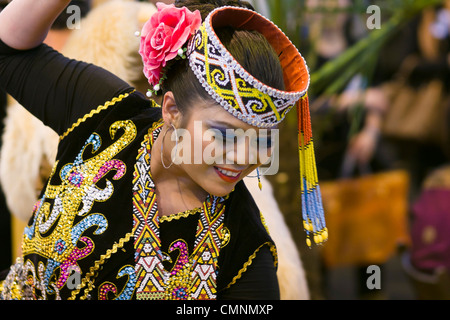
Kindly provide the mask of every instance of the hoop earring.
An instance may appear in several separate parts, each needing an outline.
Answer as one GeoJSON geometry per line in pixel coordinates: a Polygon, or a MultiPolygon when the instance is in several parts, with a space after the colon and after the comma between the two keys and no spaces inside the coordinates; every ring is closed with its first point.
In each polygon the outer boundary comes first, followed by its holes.
{"type": "MultiPolygon", "coordinates": [[[[168,166],[165,165],[163,157],[164,141],[167,134],[169,130],[166,130],[166,131],[163,137],[161,144],[161,162],[164,168],[167,169],[171,168],[172,164],[173,166],[174,161],[171,156],[172,163],[168,166]]],[[[172,123],[171,125],[176,135],[176,150],[178,150],[178,135],[175,127],[172,123]]]]}

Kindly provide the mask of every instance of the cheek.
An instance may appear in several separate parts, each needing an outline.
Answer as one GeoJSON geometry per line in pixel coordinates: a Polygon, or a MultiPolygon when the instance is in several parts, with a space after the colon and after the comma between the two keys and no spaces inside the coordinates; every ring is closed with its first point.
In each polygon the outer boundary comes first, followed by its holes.
{"type": "Polygon", "coordinates": [[[273,147],[261,147],[263,148],[258,148],[258,163],[261,164],[266,164],[272,160],[275,148],[273,147]]]}
{"type": "Polygon", "coordinates": [[[207,130],[198,128],[195,130],[191,131],[191,138],[190,144],[191,156],[193,163],[198,165],[213,166],[214,164],[221,163],[221,160],[224,159],[224,153],[225,151],[221,141],[215,139],[215,135],[211,133],[212,132],[207,130]]]}
{"type": "Polygon", "coordinates": [[[224,159],[225,150],[221,143],[217,142],[219,141],[211,141],[203,141],[202,145],[203,161],[205,164],[210,165],[219,164],[223,163],[224,159]]]}

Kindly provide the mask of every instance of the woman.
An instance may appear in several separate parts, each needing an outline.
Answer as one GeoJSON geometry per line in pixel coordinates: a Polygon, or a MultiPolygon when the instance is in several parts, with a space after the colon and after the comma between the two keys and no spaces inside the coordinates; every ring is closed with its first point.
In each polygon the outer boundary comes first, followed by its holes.
{"type": "MultiPolygon", "coordinates": [[[[1,85],[25,107],[60,135],[57,161],[23,237],[23,260],[12,267],[2,286],[3,298],[47,299],[278,299],[279,291],[276,276],[276,249],[262,222],[256,205],[241,180],[261,165],[247,140],[240,149],[240,140],[229,132],[256,132],[257,145],[271,145],[263,130],[275,128],[295,102],[305,95],[309,79],[304,61],[287,39],[280,42],[290,63],[280,63],[279,55],[259,32],[251,31],[245,24],[261,25],[277,39],[283,35],[273,24],[237,2],[231,1],[232,8],[190,1],[177,4],[177,8],[160,4],[157,12],[142,29],[140,50],[144,63],[144,71],[155,92],[162,90],[161,109],[121,80],[100,68],[64,57],[47,46],[40,44],[53,20],[68,2],[14,0],[0,16],[0,53],[1,85]],[[230,89],[219,73],[241,65],[265,85],[253,81],[252,77],[240,71],[243,78],[230,85],[252,81],[246,93],[230,89]],[[283,81],[283,73],[290,64],[297,71],[285,73],[290,76],[283,81]],[[188,157],[188,150],[200,150],[204,157],[197,161],[195,151],[188,157]],[[14,22],[26,12],[28,16],[24,25],[14,22]],[[217,53],[231,52],[226,62],[217,53]],[[244,108],[228,106],[245,100],[244,108]],[[289,87],[289,94],[282,91],[286,82],[289,87]],[[256,104],[269,101],[270,108],[256,104]],[[268,85],[272,89],[270,94],[264,91],[268,85]],[[212,131],[208,141],[203,138],[212,131]]],[[[311,219],[317,242],[325,235],[319,217],[311,219]]]]}

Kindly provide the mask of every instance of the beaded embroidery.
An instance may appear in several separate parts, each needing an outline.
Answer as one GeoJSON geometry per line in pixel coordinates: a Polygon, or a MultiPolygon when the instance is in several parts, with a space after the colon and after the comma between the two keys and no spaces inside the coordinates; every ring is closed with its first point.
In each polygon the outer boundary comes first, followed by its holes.
{"type": "Polygon", "coordinates": [[[32,300],[33,296],[31,288],[26,281],[26,277],[23,266],[23,258],[17,258],[16,263],[11,266],[8,274],[5,280],[0,282],[0,300],[32,300]]]}
{"type": "Polygon", "coordinates": [[[193,251],[189,257],[186,243],[182,240],[178,240],[169,247],[169,251],[179,250],[179,255],[174,267],[170,272],[165,269],[162,263],[167,258],[161,250],[161,244],[159,236],[159,220],[156,200],[155,185],[152,179],[150,168],[151,147],[161,131],[163,123],[159,121],[150,131],[143,143],[137,158],[133,183],[133,207],[136,261],[137,286],[136,293],[136,298],[149,300],[166,299],[184,300],[193,299],[211,300],[216,298],[216,284],[218,257],[222,243],[226,243],[229,238],[229,233],[223,232],[223,222],[225,208],[224,204],[225,198],[209,196],[203,205],[200,215],[193,251]]]}
{"type": "Polygon", "coordinates": [[[93,157],[85,159],[87,155],[86,148],[91,147],[91,155],[100,150],[102,143],[100,136],[94,133],[89,137],[73,163],[65,164],[59,172],[62,184],[58,185],[50,184],[58,166],[56,162],[43,197],[39,200],[34,209],[34,218],[31,226],[27,226],[24,231],[23,248],[24,255],[37,254],[47,260],[46,265],[41,261],[36,267],[31,260],[25,261],[24,268],[27,274],[32,276],[27,278],[28,284],[32,287],[35,298],[41,298],[46,299],[47,295],[55,295],[56,299],[60,298],[59,291],[66,283],[71,271],[76,270],[80,271],[78,261],[90,255],[94,249],[94,243],[92,239],[83,235],[88,228],[95,227],[94,235],[102,235],[108,227],[108,223],[104,215],[97,213],[90,213],[95,201],[107,201],[114,193],[113,182],[104,178],[107,186],[103,189],[96,185],[108,172],[114,170],[115,174],[112,180],[120,180],[126,172],[126,166],[121,160],[112,159],[135,139],[137,131],[133,121],[126,120],[112,124],[109,131],[113,140],[118,132],[123,132],[115,142],[93,157]]]}
{"type": "Polygon", "coordinates": [[[216,9],[209,14],[205,21],[188,44],[188,56],[191,69],[207,92],[226,110],[241,120],[258,127],[274,127],[283,120],[288,112],[292,109],[299,99],[305,95],[309,84],[309,76],[305,61],[298,51],[282,31],[271,22],[257,13],[244,8],[224,6],[216,9]],[[262,34],[269,23],[271,30],[267,37],[280,56],[280,60],[285,73],[295,69],[302,70],[302,76],[292,80],[285,76],[287,91],[282,91],[265,85],[246,71],[226,49],[220,41],[214,30],[215,27],[235,24],[236,29],[248,24],[248,30],[259,30],[262,34]],[[228,17],[221,17],[222,12],[226,12],[227,8],[232,10],[228,17]],[[233,16],[241,18],[233,20],[233,16]]]}
{"type": "Polygon", "coordinates": [[[101,285],[99,289],[99,300],[108,300],[108,291],[118,295],[113,300],[130,300],[135,288],[136,278],[135,272],[133,266],[124,266],[119,271],[117,278],[125,276],[130,277],[121,293],[117,294],[117,289],[116,285],[110,282],[106,282],[101,285]]]}

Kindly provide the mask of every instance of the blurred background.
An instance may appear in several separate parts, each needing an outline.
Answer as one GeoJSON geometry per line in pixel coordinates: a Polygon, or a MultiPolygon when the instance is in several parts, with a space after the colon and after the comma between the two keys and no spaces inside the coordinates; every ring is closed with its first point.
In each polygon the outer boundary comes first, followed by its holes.
{"type": "MultiPolygon", "coordinates": [[[[272,186],[274,196],[299,253],[307,284],[309,298],[314,300],[331,299],[386,299],[391,300],[450,299],[450,134],[448,125],[450,120],[450,0],[391,0],[387,1],[349,0],[252,0],[255,9],[269,18],[285,32],[306,59],[312,76],[309,95],[318,173],[330,238],[323,246],[310,248],[306,246],[300,212],[297,130],[296,112],[290,112],[280,129],[280,171],[277,175],[266,177],[272,186]],[[368,267],[378,266],[379,274],[368,267]]],[[[5,203],[4,195],[0,194],[1,269],[8,268],[17,253],[24,221],[11,214],[15,209],[5,203]]],[[[6,97],[3,93],[0,97],[2,119],[6,117],[6,97]]],[[[94,7],[105,1],[91,1],[94,7]]],[[[3,190],[7,192],[9,187],[3,183],[3,190]]]]}
{"type": "MultiPolygon", "coordinates": [[[[303,233],[292,231],[301,252],[312,299],[448,299],[450,291],[448,272],[450,267],[450,202],[448,197],[450,170],[447,166],[449,159],[449,131],[450,1],[432,1],[410,0],[404,1],[330,0],[280,1],[254,1],[256,8],[268,16],[286,32],[305,58],[311,71],[311,84],[309,92],[317,166],[330,238],[323,247],[309,249],[304,244],[303,233]],[[380,289],[370,290],[367,285],[369,265],[379,266],[381,271],[380,289]]],[[[297,228],[298,192],[293,186],[297,181],[297,157],[295,152],[296,114],[290,113],[281,131],[281,150],[282,172],[271,178],[277,199],[290,227],[297,228]]]]}

